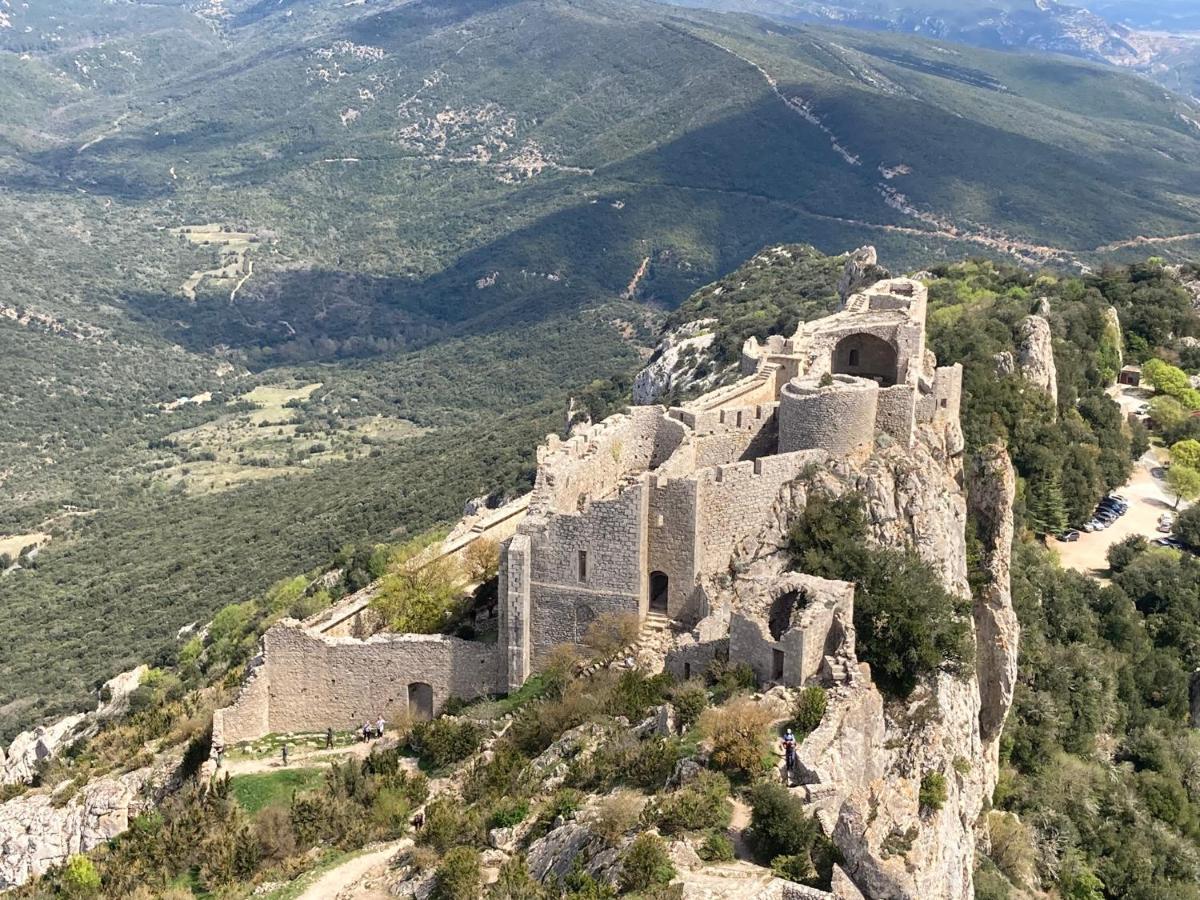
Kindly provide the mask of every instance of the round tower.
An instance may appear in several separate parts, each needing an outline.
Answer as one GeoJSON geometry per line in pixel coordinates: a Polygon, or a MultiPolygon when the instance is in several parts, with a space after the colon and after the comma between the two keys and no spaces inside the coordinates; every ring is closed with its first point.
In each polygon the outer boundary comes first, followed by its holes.
{"type": "Polygon", "coordinates": [[[817,449],[823,449],[839,457],[873,449],[880,386],[873,381],[840,374],[832,376],[831,382],[823,385],[815,378],[793,379],[782,389],[778,413],[780,453],[817,449]]]}

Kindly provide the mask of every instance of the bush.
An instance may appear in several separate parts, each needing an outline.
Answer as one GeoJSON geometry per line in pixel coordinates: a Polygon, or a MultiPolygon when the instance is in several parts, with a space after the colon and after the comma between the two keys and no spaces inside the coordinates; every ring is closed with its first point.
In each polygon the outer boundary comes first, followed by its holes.
{"type": "Polygon", "coordinates": [[[767,728],[771,721],[771,714],[762,706],[747,698],[732,700],[727,706],[706,710],[701,719],[701,730],[712,745],[711,762],[719,769],[736,778],[749,779],[761,773],[768,765],[767,728]]]}
{"type": "Polygon", "coordinates": [[[921,780],[919,792],[919,803],[922,811],[939,811],[944,805],[947,798],[947,783],[945,777],[940,772],[932,771],[925,774],[921,780]]]}
{"type": "Polygon", "coordinates": [[[254,820],[254,825],[263,857],[268,860],[276,862],[284,860],[295,854],[297,847],[296,835],[292,825],[290,809],[282,806],[267,806],[259,811],[254,820]]]}
{"type": "Polygon", "coordinates": [[[99,893],[101,882],[100,876],[91,860],[85,856],[77,854],[70,857],[63,871],[62,882],[64,892],[71,898],[83,898],[95,896],[99,893]]]}
{"type": "Polygon", "coordinates": [[[758,685],[757,678],[752,668],[747,663],[738,663],[731,666],[726,660],[714,659],[707,668],[705,675],[708,682],[712,687],[714,702],[720,703],[739,693],[755,690],[758,685]]]}
{"type": "Polygon", "coordinates": [[[433,721],[416,723],[413,727],[409,742],[413,749],[420,754],[422,762],[435,768],[440,769],[462,761],[477,751],[484,737],[484,728],[473,721],[442,718],[433,721]]]}
{"type": "Polygon", "coordinates": [[[656,801],[651,816],[663,833],[671,835],[683,832],[725,828],[730,822],[732,810],[729,800],[730,784],[727,778],[718,773],[705,771],[700,773],[694,780],[656,801]]]}
{"type": "Polygon", "coordinates": [[[623,892],[643,891],[655,885],[665,885],[675,877],[675,869],[671,861],[664,841],[656,835],[649,833],[642,833],[637,836],[629,847],[622,861],[620,876],[620,887],[623,892]]]}
{"type": "Polygon", "coordinates": [[[593,819],[593,829],[609,846],[614,846],[637,825],[643,806],[641,799],[633,792],[622,790],[603,798],[598,802],[593,819]]]}
{"type": "Polygon", "coordinates": [[[604,613],[598,617],[588,626],[583,642],[598,659],[609,659],[636,640],[641,628],[640,618],[634,613],[604,613]]]}
{"type": "Polygon", "coordinates": [[[709,698],[707,689],[700,681],[692,679],[675,686],[671,693],[671,701],[675,709],[677,726],[680,731],[685,731],[697,722],[703,712],[709,706],[709,698]]]}
{"type": "Polygon", "coordinates": [[[510,828],[518,825],[525,820],[529,813],[529,805],[527,801],[518,801],[512,798],[507,798],[500,801],[491,813],[488,822],[490,828],[510,828]]]}
{"type": "Polygon", "coordinates": [[[491,900],[543,900],[547,895],[545,889],[531,876],[524,856],[516,855],[505,861],[499,869],[497,880],[488,889],[487,897],[491,900]]]}
{"type": "Polygon", "coordinates": [[[456,847],[447,853],[436,871],[433,889],[430,895],[431,900],[478,900],[482,893],[482,879],[479,853],[472,847],[456,847]]]}
{"type": "Polygon", "coordinates": [[[723,862],[733,860],[735,855],[733,844],[725,832],[714,829],[707,834],[703,843],[697,851],[699,856],[704,860],[710,862],[723,862]]]}
{"type": "Polygon", "coordinates": [[[439,798],[427,804],[424,824],[416,836],[416,843],[429,846],[442,853],[460,844],[469,843],[478,832],[462,807],[460,803],[450,798],[439,798]]]}
{"type": "Polygon", "coordinates": [[[939,578],[915,551],[872,548],[866,545],[866,524],[862,498],[856,495],[829,497],[814,493],[789,533],[789,546],[795,568],[809,574],[856,583],[854,619],[859,657],[871,665],[874,680],[886,694],[906,699],[920,679],[943,669],[961,674],[969,671],[974,652],[969,626],[970,600],[951,595],[942,586],[939,578]]]}
{"type": "Polygon", "coordinates": [[[817,685],[803,689],[797,701],[794,713],[793,726],[798,736],[805,736],[816,730],[823,718],[827,707],[827,696],[825,690],[817,685]]]}
{"type": "Polygon", "coordinates": [[[828,890],[834,864],[840,859],[837,849],[825,836],[815,818],[806,815],[803,802],[777,782],[761,782],[751,790],[751,835],[755,855],[763,865],[779,866],[790,873],[805,873],[795,881],[828,890]]]}

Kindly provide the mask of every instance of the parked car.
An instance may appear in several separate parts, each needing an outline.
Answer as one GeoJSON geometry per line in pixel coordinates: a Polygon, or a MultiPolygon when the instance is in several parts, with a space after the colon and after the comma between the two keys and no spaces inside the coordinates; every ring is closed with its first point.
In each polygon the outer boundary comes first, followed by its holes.
{"type": "Polygon", "coordinates": [[[1183,551],[1188,549],[1187,546],[1177,539],[1173,537],[1157,538],[1153,543],[1158,546],[1167,547],[1174,549],[1183,551]]]}
{"type": "Polygon", "coordinates": [[[1109,525],[1116,521],[1119,516],[1115,511],[1109,510],[1098,510],[1093,517],[1094,521],[1101,522],[1109,525]]]}
{"type": "Polygon", "coordinates": [[[1060,534],[1057,538],[1060,542],[1067,543],[1077,542],[1080,539],[1081,535],[1079,530],[1071,529],[1060,534]]]}
{"type": "Polygon", "coordinates": [[[1094,519],[1089,523],[1093,526],[1092,531],[1103,531],[1112,523],[1098,519],[1094,519]]]}
{"type": "Polygon", "coordinates": [[[1173,529],[1173,522],[1164,522],[1160,521],[1157,526],[1157,530],[1161,533],[1169,534],[1173,529]]]}

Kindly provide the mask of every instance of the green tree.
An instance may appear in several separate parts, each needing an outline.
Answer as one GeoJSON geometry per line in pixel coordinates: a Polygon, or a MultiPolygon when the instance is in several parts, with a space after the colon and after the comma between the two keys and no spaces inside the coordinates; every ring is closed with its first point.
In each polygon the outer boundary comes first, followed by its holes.
{"type": "Polygon", "coordinates": [[[1180,501],[1191,502],[1200,496],[1200,471],[1183,465],[1172,465],[1167,474],[1167,481],[1169,489],[1176,497],[1175,507],[1178,508],[1180,501]]]}
{"type": "Polygon", "coordinates": [[[403,544],[392,553],[388,565],[388,573],[381,579],[378,590],[371,603],[394,632],[431,634],[446,630],[465,609],[465,578],[457,561],[452,558],[438,556],[440,536],[426,534],[403,544]]]}
{"type": "Polygon", "coordinates": [[[1046,475],[1030,483],[1030,495],[1027,506],[1030,522],[1039,534],[1056,534],[1062,532],[1068,526],[1068,516],[1059,472],[1051,471],[1046,475]]]}
{"type": "Polygon", "coordinates": [[[499,869],[497,880],[489,887],[487,895],[488,900],[543,900],[547,897],[546,891],[542,886],[530,873],[524,856],[519,854],[505,861],[499,869]]]}
{"type": "Polygon", "coordinates": [[[1170,449],[1172,464],[1185,466],[1192,469],[1200,470],[1200,440],[1189,438],[1175,443],[1170,449]]]}
{"type": "Polygon", "coordinates": [[[1177,518],[1173,528],[1173,534],[1181,541],[1191,547],[1200,547],[1200,506],[1194,506],[1183,511],[1177,518]]]}
{"type": "Polygon", "coordinates": [[[1188,412],[1179,401],[1171,397],[1161,396],[1150,399],[1150,416],[1160,429],[1169,430],[1180,426],[1188,416],[1188,412]]]}
{"type": "Polygon", "coordinates": [[[1149,380],[1157,391],[1172,397],[1177,396],[1191,387],[1188,376],[1182,369],[1168,364],[1158,359],[1152,359],[1143,365],[1143,376],[1149,380]]]}

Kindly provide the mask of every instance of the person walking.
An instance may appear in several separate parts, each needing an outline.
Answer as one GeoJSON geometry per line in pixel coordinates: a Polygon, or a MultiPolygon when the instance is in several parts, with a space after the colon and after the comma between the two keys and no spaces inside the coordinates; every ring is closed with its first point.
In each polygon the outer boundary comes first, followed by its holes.
{"type": "Polygon", "coordinates": [[[380,715],[377,720],[376,725],[376,734],[378,738],[382,738],[384,736],[385,726],[384,716],[380,715]]]}
{"type": "Polygon", "coordinates": [[[285,768],[288,764],[288,747],[286,743],[284,743],[281,748],[282,763],[285,768]]]}
{"type": "Polygon", "coordinates": [[[332,749],[334,745],[334,733],[332,727],[328,727],[326,732],[325,739],[325,749],[332,749]]]}
{"type": "Polygon", "coordinates": [[[785,733],[781,743],[783,748],[785,760],[785,782],[790,786],[792,781],[793,771],[796,765],[796,752],[797,742],[790,727],[785,733]]]}

